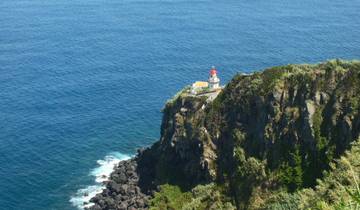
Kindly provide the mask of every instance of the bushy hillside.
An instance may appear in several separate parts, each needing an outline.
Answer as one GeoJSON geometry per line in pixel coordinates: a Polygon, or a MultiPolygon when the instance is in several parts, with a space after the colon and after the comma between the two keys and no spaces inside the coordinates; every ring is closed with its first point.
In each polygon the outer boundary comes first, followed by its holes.
{"type": "MultiPolygon", "coordinates": [[[[214,101],[209,102],[203,97],[194,97],[182,91],[164,106],[161,130],[161,139],[151,147],[140,152],[136,158],[139,187],[142,192],[153,198],[144,206],[151,209],[306,209],[327,209],[344,207],[357,196],[350,197],[356,187],[356,181],[360,168],[356,163],[359,156],[358,141],[351,150],[352,143],[358,139],[360,130],[360,61],[349,61],[333,60],[315,65],[290,65],[272,68],[249,75],[238,74],[229,83],[214,101]]],[[[104,197],[117,195],[106,193],[104,197]]],[[[101,207],[106,208],[106,202],[101,207]]]]}
{"type": "Polygon", "coordinates": [[[181,180],[189,180],[199,182],[215,182],[228,188],[224,191],[232,199],[234,204],[238,209],[252,209],[263,208],[269,197],[275,192],[287,192],[292,193],[302,189],[315,187],[317,179],[322,178],[323,171],[329,170],[331,161],[341,156],[350,147],[350,143],[358,137],[360,129],[359,109],[360,95],[360,64],[356,62],[350,62],[335,60],[329,62],[313,65],[292,65],[276,67],[249,75],[237,75],[226,87],[216,100],[207,105],[203,100],[180,96],[175,103],[168,105],[165,110],[162,133],[162,146],[169,146],[164,151],[170,151],[171,155],[161,158],[161,162],[169,157],[175,158],[168,164],[173,164],[185,176],[181,180]],[[199,180],[195,179],[195,174],[203,174],[199,180]],[[196,105],[187,103],[199,100],[196,105]],[[184,109],[191,113],[183,113],[184,109]]]}
{"type": "Polygon", "coordinates": [[[315,188],[309,188],[303,189],[294,193],[281,192],[281,191],[275,193],[268,198],[266,204],[264,205],[264,209],[302,209],[338,209],[336,210],[356,209],[360,209],[360,190],[359,186],[360,164],[360,139],[352,144],[352,148],[348,151],[340,158],[334,161],[330,165],[331,170],[324,172],[324,178],[318,180],[318,182],[315,188]]]}

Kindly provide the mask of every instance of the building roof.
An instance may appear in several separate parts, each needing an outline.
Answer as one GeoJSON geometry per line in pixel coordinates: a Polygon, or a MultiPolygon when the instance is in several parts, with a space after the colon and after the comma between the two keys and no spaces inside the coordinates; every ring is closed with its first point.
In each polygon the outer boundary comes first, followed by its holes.
{"type": "Polygon", "coordinates": [[[191,87],[198,88],[203,88],[208,87],[208,82],[202,81],[197,81],[191,85],[193,86],[191,87]]]}

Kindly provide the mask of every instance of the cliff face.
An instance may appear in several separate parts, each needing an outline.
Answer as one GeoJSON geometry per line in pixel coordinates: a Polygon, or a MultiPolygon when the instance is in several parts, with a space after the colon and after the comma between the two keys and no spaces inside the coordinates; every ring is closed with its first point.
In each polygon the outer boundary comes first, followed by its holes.
{"type": "Polygon", "coordinates": [[[207,182],[215,178],[214,161],[216,158],[216,147],[204,125],[206,113],[205,109],[206,101],[206,97],[198,97],[188,96],[187,93],[183,93],[172,101],[167,103],[163,110],[163,118],[161,128],[161,137],[159,141],[139,155],[139,161],[141,166],[152,165],[152,168],[145,167],[147,172],[151,171],[152,182],[156,185],[167,183],[179,184],[186,188],[203,182],[207,182]],[[149,161],[151,158],[151,164],[149,161]]]}
{"type": "Polygon", "coordinates": [[[195,181],[219,178],[232,162],[233,147],[239,147],[243,148],[247,156],[252,156],[262,160],[267,160],[267,166],[271,169],[276,169],[284,162],[289,160],[291,151],[300,150],[304,161],[315,156],[325,156],[330,153],[335,157],[341,155],[349,145],[359,134],[360,129],[359,108],[359,63],[352,64],[339,61],[334,61],[317,65],[293,65],[272,68],[252,75],[236,75],[215,101],[207,104],[204,98],[197,98],[181,95],[171,103],[166,104],[161,130],[161,138],[154,148],[166,160],[177,168],[181,168],[182,173],[195,181]],[[220,171],[216,177],[217,167],[220,171]]]}
{"type": "Polygon", "coordinates": [[[360,130],[360,63],[335,60],[315,65],[291,65],[271,68],[251,75],[236,75],[215,100],[209,103],[205,97],[193,97],[183,91],[164,106],[161,130],[161,139],[151,147],[140,152],[136,159],[140,187],[145,194],[149,194],[160,185],[167,183],[181,187],[183,191],[188,191],[197,185],[213,182],[223,186],[221,193],[226,197],[239,209],[252,209],[263,208],[272,192],[284,191],[293,192],[316,185],[316,179],[322,177],[322,172],[329,169],[329,163],[343,154],[350,146],[351,142],[358,138],[360,130]]]}
{"type": "Polygon", "coordinates": [[[207,114],[206,126],[213,140],[217,146],[217,154],[218,178],[229,182],[237,204],[238,208],[244,209],[249,208],[254,201],[253,191],[260,185],[263,190],[258,194],[286,187],[288,191],[292,192],[305,187],[315,187],[317,178],[322,178],[323,171],[329,169],[329,163],[342,154],[359,135],[360,127],[359,111],[360,93],[360,63],[350,63],[338,61],[334,61],[316,65],[293,65],[272,68],[249,76],[236,75],[209,110],[214,114],[207,114]],[[246,162],[253,157],[264,169],[257,168],[256,173],[243,173],[252,162],[246,162]],[[265,176],[253,177],[264,172],[265,176]]]}
{"type": "Polygon", "coordinates": [[[313,66],[303,65],[293,65],[269,69],[261,73],[256,73],[250,76],[237,76],[232,80],[216,103],[214,114],[207,117],[207,126],[214,142],[221,146],[219,151],[231,149],[235,146],[240,146],[248,156],[252,156],[262,160],[267,159],[267,166],[271,169],[278,168],[281,164],[291,159],[289,152],[299,150],[301,156],[306,163],[311,157],[331,155],[339,157],[349,146],[350,142],[357,138],[360,129],[359,112],[359,64],[352,64],[335,61],[313,66]]]}

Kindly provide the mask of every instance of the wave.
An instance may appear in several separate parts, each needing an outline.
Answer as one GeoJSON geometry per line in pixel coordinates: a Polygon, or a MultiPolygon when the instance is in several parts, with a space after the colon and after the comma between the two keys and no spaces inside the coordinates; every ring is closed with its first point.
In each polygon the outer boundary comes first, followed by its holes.
{"type": "Polygon", "coordinates": [[[78,190],[75,195],[71,197],[70,201],[72,205],[82,210],[86,207],[89,207],[93,205],[93,203],[90,203],[90,199],[96,195],[96,194],[101,193],[103,189],[105,189],[103,182],[108,180],[109,176],[113,170],[115,165],[119,163],[120,161],[125,160],[130,158],[131,156],[127,155],[117,152],[113,152],[108,155],[102,160],[97,161],[98,166],[91,171],[89,175],[95,177],[95,184],[86,187],[78,190]]]}

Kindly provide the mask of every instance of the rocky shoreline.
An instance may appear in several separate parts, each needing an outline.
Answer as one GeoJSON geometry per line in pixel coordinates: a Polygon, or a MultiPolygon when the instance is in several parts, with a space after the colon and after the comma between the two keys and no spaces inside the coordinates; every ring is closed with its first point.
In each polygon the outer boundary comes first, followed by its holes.
{"type": "Polygon", "coordinates": [[[130,210],[143,210],[148,209],[149,205],[149,201],[152,197],[153,192],[149,191],[144,193],[139,184],[139,179],[138,164],[136,158],[133,158],[128,160],[122,161],[115,167],[109,178],[109,181],[106,181],[106,189],[104,189],[102,193],[98,194],[89,201],[95,204],[94,205],[85,209],[90,210],[103,210],[107,209],[130,210]]]}

